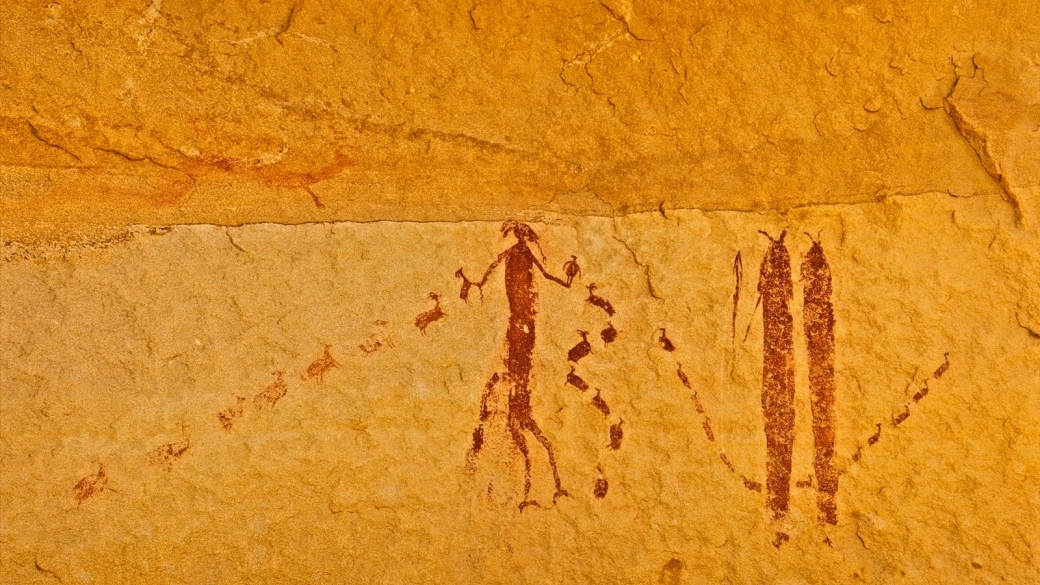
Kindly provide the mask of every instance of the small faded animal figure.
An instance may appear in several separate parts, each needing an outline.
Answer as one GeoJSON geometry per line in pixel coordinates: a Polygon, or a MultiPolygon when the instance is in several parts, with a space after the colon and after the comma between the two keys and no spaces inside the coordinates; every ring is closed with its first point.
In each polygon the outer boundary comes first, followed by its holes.
{"type": "Polygon", "coordinates": [[[569,495],[562,486],[552,445],[532,416],[530,381],[536,335],[536,306],[537,294],[534,278],[537,272],[547,280],[569,289],[574,278],[581,271],[574,256],[563,267],[565,278],[560,278],[547,271],[532,249],[538,247],[538,236],[529,225],[511,220],[502,225],[503,236],[514,236],[517,242],[498,256],[487,269],[479,281],[472,281],[465,276],[462,267],[455,274],[463,281],[459,297],[466,301],[473,286],[481,291],[496,268],[504,262],[505,286],[509,308],[509,316],[504,363],[505,371],[494,373],[485,388],[481,408],[481,422],[473,434],[473,445],[468,454],[468,467],[474,468],[474,460],[487,446],[487,435],[484,426],[491,423],[487,403],[495,388],[500,382],[506,385],[508,398],[505,410],[507,442],[524,461],[524,481],[520,511],[538,502],[529,499],[531,487],[531,462],[527,439],[528,433],[545,449],[555,484],[554,503],[559,497],[569,495]]]}
{"type": "Polygon", "coordinates": [[[415,326],[419,329],[422,335],[426,335],[426,329],[431,324],[446,317],[446,313],[442,310],[439,299],[439,295],[431,291],[428,296],[436,304],[433,308],[417,316],[414,322],[415,326]]]}

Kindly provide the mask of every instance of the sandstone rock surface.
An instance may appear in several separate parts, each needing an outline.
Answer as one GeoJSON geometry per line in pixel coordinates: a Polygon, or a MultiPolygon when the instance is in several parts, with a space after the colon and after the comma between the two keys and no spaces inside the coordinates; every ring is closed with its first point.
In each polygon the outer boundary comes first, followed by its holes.
{"type": "Polygon", "coordinates": [[[89,0],[0,5],[0,581],[15,583],[1027,583],[1040,581],[1040,25],[1037,4],[927,2],[858,4],[599,2],[105,2],[89,0]]]}

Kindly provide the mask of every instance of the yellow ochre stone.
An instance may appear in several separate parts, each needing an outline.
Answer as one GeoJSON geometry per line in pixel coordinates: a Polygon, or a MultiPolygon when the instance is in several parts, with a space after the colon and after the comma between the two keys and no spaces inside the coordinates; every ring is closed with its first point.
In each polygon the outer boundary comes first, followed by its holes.
{"type": "Polygon", "coordinates": [[[1040,11],[1039,3],[574,2],[60,1],[0,4],[0,583],[746,583],[1040,583],[1040,11]]]}

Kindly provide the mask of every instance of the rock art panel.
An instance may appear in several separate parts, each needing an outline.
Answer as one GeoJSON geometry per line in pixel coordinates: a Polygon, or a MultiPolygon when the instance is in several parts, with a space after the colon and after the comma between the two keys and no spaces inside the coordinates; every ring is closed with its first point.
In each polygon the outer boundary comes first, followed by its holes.
{"type": "Polygon", "coordinates": [[[0,4],[0,583],[641,583],[825,584],[1040,583],[1040,65],[1037,2],[706,3],[617,0],[527,3],[282,0],[238,2],[56,0],[0,4]]]}
{"type": "Polygon", "coordinates": [[[782,214],[674,211],[605,218],[565,216],[509,222],[195,226],[139,230],[108,246],[54,249],[5,242],[2,270],[1,511],[5,580],[156,582],[172,571],[195,583],[208,579],[207,551],[222,546],[227,582],[278,583],[312,575],[377,582],[760,582],[763,574],[804,582],[1030,582],[1036,575],[1030,531],[1040,515],[1029,478],[1036,468],[1037,339],[1019,324],[1022,302],[1035,292],[1035,236],[996,200],[935,195],[847,207],[826,206],[782,214]]]}

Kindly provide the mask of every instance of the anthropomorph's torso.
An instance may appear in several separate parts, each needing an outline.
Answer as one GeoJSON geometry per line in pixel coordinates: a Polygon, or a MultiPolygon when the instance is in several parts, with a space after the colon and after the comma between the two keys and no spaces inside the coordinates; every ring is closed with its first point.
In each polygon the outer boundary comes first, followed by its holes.
{"type": "Polygon", "coordinates": [[[537,294],[533,282],[535,258],[526,243],[521,241],[508,250],[505,261],[505,273],[506,291],[510,308],[510,317],[507,332],[507,345],[506,368],[512,379],[514,399],[519,398],[526,400],[529,395],[528,384],[532,363],[532,358],[535,340],[535,303],[537,294]]]}

